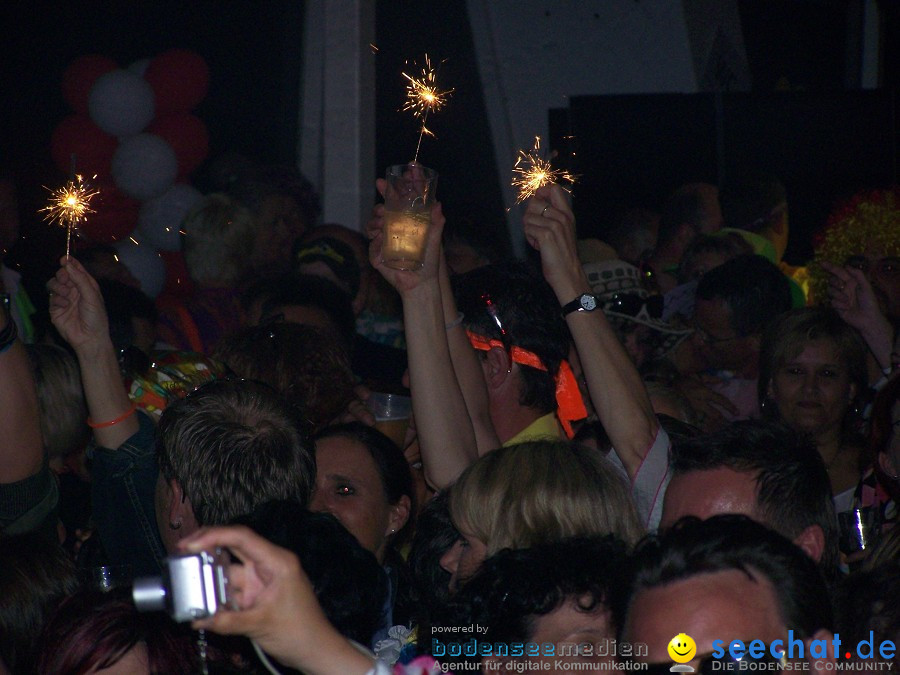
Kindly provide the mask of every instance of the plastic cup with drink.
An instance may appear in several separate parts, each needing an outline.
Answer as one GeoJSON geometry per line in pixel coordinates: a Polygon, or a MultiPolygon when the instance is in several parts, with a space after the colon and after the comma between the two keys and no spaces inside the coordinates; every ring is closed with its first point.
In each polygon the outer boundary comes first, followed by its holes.
{"type": "Polygon", "coordinates": [[[431,211],[436,199],[437,172],[415,162],[388,167],[386,175],[387,186],[385,193],[384,233],[381,256],[383,264],[391,268],[401,270],[417,270],[423,266],[426,237],[431,221],[431,211]]]}

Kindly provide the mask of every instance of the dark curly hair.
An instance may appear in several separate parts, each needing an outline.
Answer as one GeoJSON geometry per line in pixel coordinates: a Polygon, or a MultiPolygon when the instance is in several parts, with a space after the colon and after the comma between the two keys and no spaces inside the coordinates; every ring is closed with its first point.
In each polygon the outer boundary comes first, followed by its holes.
{"type": "Polygon", "coordinates": [[[297,503],[288,501],[274,501],[261,506],[251,514],[236,519],[234,523],[246,525],[275,544],[291,551],[297,555],[327,618],[341,634],[364,645],[370,645],[374,634],[381,626],[382,614],[387,593],[386,575],[372,553],[363,549],[353,536],[330,514],[309,512],[297,503]]]}
{"type": "Polygon", "coordinates": [[[510,345],[529,350],[539,357],[547,371],[524,366],[520,370],[524,385],[519,403],[523,406],[536,408],[546,414],[557,409],[555,379],[562,361],[569,355],[570,334],[560,311],[560,305],[553,291],[540,274],[529,263],[513,261],[483,266],[453,279],[453,284],[458,308],[463,313],[466,326],[475,333],[493,339],[502,339],[496,320],[500,320],[507,334],[510,345]],[[497,319],[488,312],[487,296],[496,309],[497,319]]]}

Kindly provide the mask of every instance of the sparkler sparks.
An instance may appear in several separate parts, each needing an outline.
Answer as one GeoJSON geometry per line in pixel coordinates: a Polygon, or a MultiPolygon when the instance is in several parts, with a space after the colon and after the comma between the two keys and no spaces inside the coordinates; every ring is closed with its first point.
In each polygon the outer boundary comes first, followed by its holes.
{"type": "Polygon", "coordinates": [[[99,191],[93,190],[89,184],[84,181],[82,175],[76,175],[75,179],[69,182],[64,186],[55,190],[47,189],[51,192],[50,203],[38,211],[46,213],[44,220],[53,223],[57,223],[67,229],[66,257],[69,257],[70,251],[71,235],[78,225],[86,220],[88,214],[95,212],[90,207],[90,201],[99,191]]]}
{"type": "Polygon", "coordinates": [[[416,161],[423,136],[427,133],[430,137],[435,135],[426,126],[426,121],[429,113],[438,111],[445,105],[454,89],[440,90],[437,86],[437,70],[433,68],[429,56],[425,54],[425,64],[418,78],[404,72],[402,76],[409,81],[406,88],[407,97],[402,110],[411,112],[423,121],[415,156],[416,161]]]}
{"type": "Polygon", "coordinates": [[[536,136],[533,148],[529,151],[519,150],[517,158],[513,168],[513,177],[511,185],[518,190],[516,205],[533,196],[538,189],[549,184],[559,184],[562,180],[573,185],[577,177],[563,169],[553,169],[550,160],[542,157],[540,146],[540,137],[536,136]]]}

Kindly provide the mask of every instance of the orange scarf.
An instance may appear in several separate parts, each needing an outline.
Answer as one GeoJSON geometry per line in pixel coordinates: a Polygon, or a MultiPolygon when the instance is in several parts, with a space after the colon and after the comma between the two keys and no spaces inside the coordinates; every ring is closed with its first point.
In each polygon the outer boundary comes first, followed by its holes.
{"type": "MultiPolygon", "coordinates": [[[[587,412],[573,372],[567,360],[563,359],[555,379],[556,384],[557,416],[568,438],[572,438],[574,434],[571,422],[587,418],[587,412]]],[[[513,362],[547,372],[547,368],[536,354],[517,346],[512,346],[510,350],[510,357],[513,362]]],[[[504,343],[497,339],[490,339],[467,330],[467,335],[473,348],[480,351],[489,351],[494,348],[506,350],[504,343]]]]}

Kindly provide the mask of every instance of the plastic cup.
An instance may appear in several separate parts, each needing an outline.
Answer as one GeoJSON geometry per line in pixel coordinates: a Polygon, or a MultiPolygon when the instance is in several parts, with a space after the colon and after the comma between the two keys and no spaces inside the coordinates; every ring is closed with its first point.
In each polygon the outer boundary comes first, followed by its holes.
{"type": "Polygon", "coordinates": [[[399,448],[403,448],[411,410],[411,397],[390,393],[372,392],[367,401],[367,406],[376,418],[375,427],[391,439],[399,448]]]}
{"type": "Polygon", "coordinates": [[[388,166],[386,175],[387,185],[385,196],[384,233],[381,256],[383,265],[400,270],[417,270],[423,266],[427,233],[431,223],[431,211],[436,199],[437,174],[434,170],[415,163],[388,166]]]}

